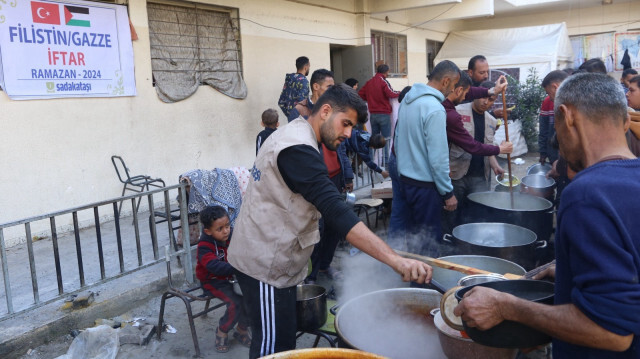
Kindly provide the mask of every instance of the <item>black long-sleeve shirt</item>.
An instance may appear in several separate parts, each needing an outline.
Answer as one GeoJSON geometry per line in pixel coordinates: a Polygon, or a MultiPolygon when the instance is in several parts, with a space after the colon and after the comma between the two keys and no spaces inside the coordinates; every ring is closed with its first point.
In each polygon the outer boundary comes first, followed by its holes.
{"type": "Polygon", "coordinates": [[[301,194],[304,198],[315,206],[321,214],[326,224],[342,236],[346,235],[360,220],[346,203],[328,176],[328,171],[320,153],[309,145],[296,145],[287,148],[280,152],[277,162],[279,170],[285,182],[291,191],[301,194]]]}

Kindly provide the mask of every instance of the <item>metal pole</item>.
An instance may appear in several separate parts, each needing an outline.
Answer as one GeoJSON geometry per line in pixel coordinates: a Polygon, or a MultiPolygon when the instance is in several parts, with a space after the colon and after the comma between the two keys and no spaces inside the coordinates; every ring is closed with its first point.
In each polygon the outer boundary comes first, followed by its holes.
{"type": "Polygon", "coordinates": [[[194,283],[193,268],[192,264],[191,249],[188,218],[188,210],[186,198],[186,186],[180,186],[180,206],[181,222],[183,237],[183,249],[185,252],[184,260],[185,262],[185,276],[188,283],[190,284],[194,283]]]}
{"type": "Polygon", "coordinates": [[[11,290],[9,274],[8,267],[4,237],[2,228],[0,228],[0,259],[2,262],[3,279],[5,290],[6,299],[8,311],[9,314],[13,313],[12,294],[11,290]]]}
{"type": "Polygon", "coordinates": [[[35,305],[40,303],[39,292],[37,280],[37,274],[34,255],[33,248],[33,240],[30,227],[30,221],[25,224],[25,229],[27,245],[31,276],[33,293],[35,305]]]}

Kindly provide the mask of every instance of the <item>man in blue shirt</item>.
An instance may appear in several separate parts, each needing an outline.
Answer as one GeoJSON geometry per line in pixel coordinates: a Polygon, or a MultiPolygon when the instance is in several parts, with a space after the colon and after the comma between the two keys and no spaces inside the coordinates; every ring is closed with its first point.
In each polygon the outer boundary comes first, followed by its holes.
{"type": "Polygon", "coordinates": [[[446,113],[442,103],[446,97],[453,89],[460,77],[460,70],[453,62],[446,60],[436,65],[429,77],[428,84],[416,83],[405,96],[399,111],[394,143],[398,174],[400,178],[398,196],[394,195],[392,211],[399,215],[391,218],[405,218],[402,224],[396,223],[389,224],[402,234],[406,234],[410,238],[419,238],[419,243],[410,243],[410,251],[433,256],[433,240],[442,237],[441,213],[443,207],[451,212],[456,209],[457,201],[453,193],[453,187],[449,174],[449,150],[446,131],[446,113]]]}
{"type": "Polygon", "coordinates": [[[614,79],[603,74],[585,73],[570,77],[559,87],[555,100],[555,126],[562,156],[577,174],[564,191],[558,214],[556,238],[556,266],[548,272],[555,278],[555,305],[539,304],[486,288],[477,287],[468,292],[454,311],[470,326],[485,330],[505,320],[517,321],[553,336],[553,358],[640,358],[640,221],[636,218],[640,212],[640,180],[640,161],[629,150],[625,136],[629,123],[624,93],[614,79]]]}

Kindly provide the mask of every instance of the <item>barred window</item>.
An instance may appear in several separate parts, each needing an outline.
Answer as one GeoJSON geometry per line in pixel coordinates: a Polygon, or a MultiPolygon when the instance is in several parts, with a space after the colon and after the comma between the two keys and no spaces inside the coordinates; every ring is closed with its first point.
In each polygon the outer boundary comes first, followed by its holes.
{"type": "Polygon", "coordinates": [[[426,42],[427,64],[427,74],[431,74],[431,71],[432,73],[434,66],[435,68],[434,60],[441,48],[443,44],[443,42],[432,40],[427,39],[426,42]]]}
{"type": "Polygon", "coordinates": [[[406,36],[402,35],[373,31],[371,33],[371,39],[373,51],[374,68],[383,63],[388,65],[390,69],[389,73],[390,77],[399,77],[407,75],[407,40],[406,36]]]}
{"type": "Polygon", "coordinates": [[[231,9],[219,9],[192,3],[170,4],[148,2],[147,7],[148,13],[152,67],[154,82],[158,96],[163,102],[174,102],[182,100],[194,94],[200,85],[208,85],[233,98],[244,99],[247,95],[247,88],[242,76],[242,62],[240,37],[237,10],[231,9]]]}

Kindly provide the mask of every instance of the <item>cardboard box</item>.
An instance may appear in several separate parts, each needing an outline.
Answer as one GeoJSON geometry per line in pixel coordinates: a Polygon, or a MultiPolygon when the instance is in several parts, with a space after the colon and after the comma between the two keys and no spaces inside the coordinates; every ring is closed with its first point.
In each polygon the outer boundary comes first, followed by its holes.
{"type": "Polygon", "coordinates": [[[390,181],[386,181],[382,183],[375,185],[375,187],[371,189],[371,197],[375,199],[375,198],[382,199],[388,199],[393,198],[392,187],[392,182],[390,181]]]}

